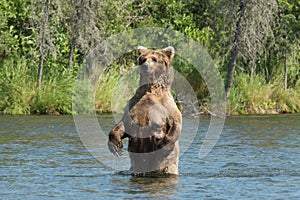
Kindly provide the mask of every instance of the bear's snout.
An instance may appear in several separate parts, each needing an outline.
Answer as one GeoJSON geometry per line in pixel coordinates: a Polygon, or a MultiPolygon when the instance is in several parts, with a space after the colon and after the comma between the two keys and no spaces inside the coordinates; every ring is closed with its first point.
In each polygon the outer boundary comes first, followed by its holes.
{"type": "Polygon", "coordinates": [[[149,64],[145,63],[140,66],[140,71],[141,73],[145,73],[150,74],[151,72],[151,68],[149,64]]]}

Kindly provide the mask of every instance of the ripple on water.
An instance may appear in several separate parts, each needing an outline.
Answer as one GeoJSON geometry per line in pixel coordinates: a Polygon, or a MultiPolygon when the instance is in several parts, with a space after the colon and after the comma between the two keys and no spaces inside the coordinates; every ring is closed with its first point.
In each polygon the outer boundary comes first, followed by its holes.
{"type": "MultiPolygon", "coordinates": [[[[227,119],[222,135],[214,148],[207,157],[200,159],[198,153],[209,124],[208,120],[201,120],[198,128],[198,119],[185,119],[186,127],[182,132],[181,144],[190,146],[180,158],[180,175],[176,178],[154,178],[132,177],[130,175],[117,173],[91,156],[82,144],[78,136],[71,116],[61,116],[57,117],[45,116],[0,116],[0,193],[1,199],[19,199],[25,197],[29,199],[134,199],[300,199],[300,153],[300,138],[299,115],[270,116],[232,117],[227,119]],[[191,132],[199,129],[196,137],[191,132]],[[189,138],[194,138],[193,144],[189,144],[189,138]]],[[[114,123],[112,116],[99,117],[104,130],[110,130],[114,123]]],[[[106,151],[106,144],[99,144],[99,148],[106,151]]],[[[101,159],[113,159],[107,156],[101,159]]]]}

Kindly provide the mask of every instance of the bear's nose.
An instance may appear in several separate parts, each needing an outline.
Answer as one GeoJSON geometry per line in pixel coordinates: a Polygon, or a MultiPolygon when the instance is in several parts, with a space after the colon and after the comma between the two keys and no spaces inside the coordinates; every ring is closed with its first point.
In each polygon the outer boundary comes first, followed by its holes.
{"type": "Polygon", "coordinates": [[[144,63],[140,66],[140,69],[143,74],[144,73],[150,73],[151,71],[149,64],[146,62],[144,63]]]}
{"type": "Polygon", "coordinates": [[[142,58],[139,59],[139,65],[141,65],[145,63],[147,59],[142,57],[142,58]]]}

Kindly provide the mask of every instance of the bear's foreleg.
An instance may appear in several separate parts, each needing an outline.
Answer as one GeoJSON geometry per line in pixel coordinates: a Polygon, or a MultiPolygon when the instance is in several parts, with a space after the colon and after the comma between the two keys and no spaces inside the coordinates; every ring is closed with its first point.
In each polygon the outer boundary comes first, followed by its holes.
{"type": "Polygon", "coordinates": [[[124,124],[123,121],[120,121],[119,123],[115,125],[113,129],[111,130],[109,134],[108,147],[110,151],[111,152],[115,155],[119,157],[120,155],[121,157],[123,145],[122,140],[123,139],[126,137],[124,124]]]}
{"type": "Polygon", "coordinates": [[[172,118],[174,119],[168,119],[167,123],[168,123],[169,128],[167,133],[165,137],[165,138],[167,141],[168,142],[176,142],[179,138],[181,131],[182,124],[180,119],[176,119],[172,118]]]}

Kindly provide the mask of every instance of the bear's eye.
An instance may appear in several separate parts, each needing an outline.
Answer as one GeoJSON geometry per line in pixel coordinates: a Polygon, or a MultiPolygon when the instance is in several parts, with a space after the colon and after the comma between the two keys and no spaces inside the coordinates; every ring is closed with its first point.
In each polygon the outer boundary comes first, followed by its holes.
{"type": "Polygon", "coordinates": [[[157,60],[154,56],[152,59],[153,62],[157,62],[157,60]]]}

